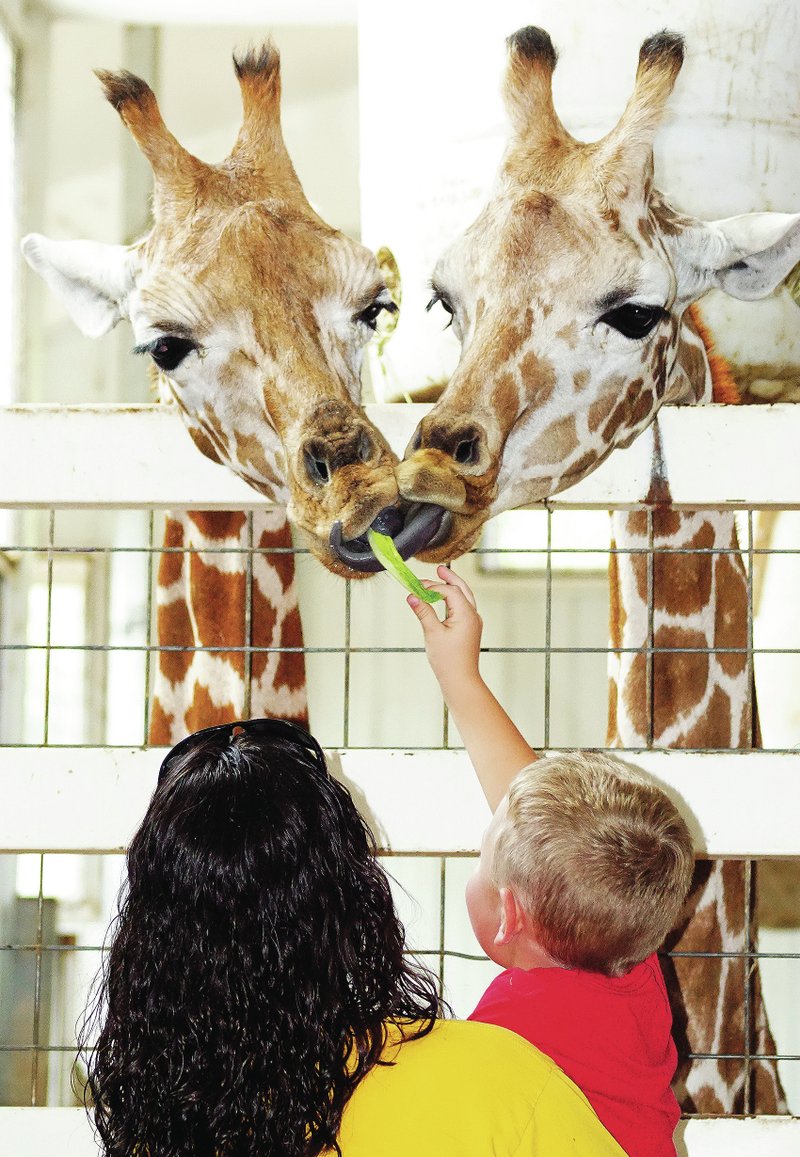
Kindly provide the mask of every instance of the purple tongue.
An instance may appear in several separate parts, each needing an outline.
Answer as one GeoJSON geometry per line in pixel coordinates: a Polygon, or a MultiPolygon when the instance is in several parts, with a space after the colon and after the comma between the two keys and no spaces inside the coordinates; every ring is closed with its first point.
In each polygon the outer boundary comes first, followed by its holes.
{"type": "Polygon", "coordinates": [[[403,515],[401,510],[397,506],[386,507],[379,512],[371,525],[371,529],[379,533],[395,538],[403,528],[403,515]]]}
{"type": "MultiPolygon", "coordinates": [[[[397,507],[388,507],[379,512],[372,524],[372,530],[392,536],[399,554],[405,560],[431,544],[443,526],[447,512],[444,508],[431,504],[415,504],[408,508],[404,522],[403,511],[397,507]]],[[[375,557],[365,536],[347,541],[343,540],[341,522],[335,522],[332,528],[329,540],[330,549],[339,559],[352,569],[364,573],[375,573],[383,569],[380,563],[375,557]]]]}

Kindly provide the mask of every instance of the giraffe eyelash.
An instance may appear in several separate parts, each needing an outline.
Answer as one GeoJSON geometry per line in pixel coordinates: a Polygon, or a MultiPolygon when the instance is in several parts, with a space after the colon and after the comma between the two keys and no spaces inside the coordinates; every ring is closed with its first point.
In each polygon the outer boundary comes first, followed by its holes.
{"type": "Polygon", "coordinates": [[[449,320],[444,329],[448,328],[453,324],[454,310],[449,300],[443,292],[436,287],[432,287],[433,290],[431,299],[426,306],[426,312],[430,312],[435,304],[440,303],[447,314],[449,314],[449,320]]]}

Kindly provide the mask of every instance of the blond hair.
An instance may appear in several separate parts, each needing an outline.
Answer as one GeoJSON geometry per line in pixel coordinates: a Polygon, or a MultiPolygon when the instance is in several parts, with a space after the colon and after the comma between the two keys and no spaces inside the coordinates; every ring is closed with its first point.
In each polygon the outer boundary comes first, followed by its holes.
{"type": "Polygon", "coordinates": [[[510,787],[507,814],[497,835],[491,874],[496,887],[512,887],[541,947],[559,963],[620,977],[658,948],[677,921],[690,887],[694,864],[693,845],[686,823],[665,793],[640,770],[613,756],[598,753],[574,752],[536,761],[518,774],[510,787]]]}

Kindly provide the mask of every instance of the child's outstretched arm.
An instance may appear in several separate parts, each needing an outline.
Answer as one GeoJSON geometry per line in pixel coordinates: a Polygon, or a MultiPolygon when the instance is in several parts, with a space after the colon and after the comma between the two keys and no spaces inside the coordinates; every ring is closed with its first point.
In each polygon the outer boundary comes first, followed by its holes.
{"type": "Polygon", "coordinates": [[[439,592],[447,604],[447,617],[440,621],[433,606],[410,594],[407,600],[422,625],[427,656],[450,712],[457,726],[492,811],[496,810],[515,775],[537,756],[484,682],[479,672],[479,656],[482,621],[477,611],[474,596],[466,582],[444,565],[437,568],[440,583],[425,581],[426,587],[439,592]]]}

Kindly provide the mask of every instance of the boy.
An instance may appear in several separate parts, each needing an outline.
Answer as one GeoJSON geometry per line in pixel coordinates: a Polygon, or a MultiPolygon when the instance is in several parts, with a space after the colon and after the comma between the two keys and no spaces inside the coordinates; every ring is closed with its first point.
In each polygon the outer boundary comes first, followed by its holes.
{"type": "Polygon", "coordinates": [[[601,1121],[630,1157],[674,1157],[673,1131],[681,1113],[670,1087],[677,1059],[671,1032],[672,1018],[656,951],[679,917],[693,876],[693,847],[686,824],[665,794],[640,771],[611,756],[578,752],[540,761],[484,683],[478,668],[482,624],[469,586],[445,566],[438,567],[439,583],[424,583],[444,596],[448,617],[441,622],[432,607],[412,595],[407,600],[422,624],[428,658],[494,814],[483,840],[478,866],[466,889],[467,906],[476,936],[486,954],[505,969],[490,985],[470,1018],[509,1027],[551,1056],[588,1097],[601,1121]]]}

